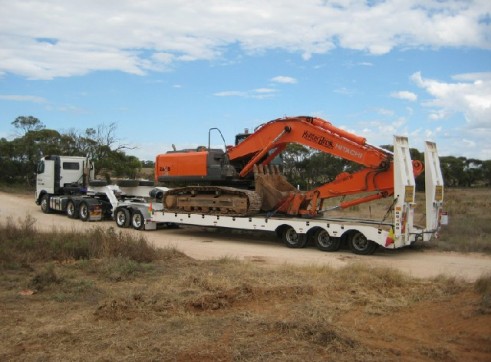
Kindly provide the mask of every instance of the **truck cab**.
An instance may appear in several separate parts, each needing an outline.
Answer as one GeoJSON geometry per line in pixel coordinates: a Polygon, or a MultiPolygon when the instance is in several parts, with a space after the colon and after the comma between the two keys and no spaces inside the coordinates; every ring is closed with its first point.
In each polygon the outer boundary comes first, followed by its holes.
{"type": "Polygon", "coordinates": [[[73,156],[45,156],[39,161],[37,166],[36,191],[36,202],[38,205],[45,194],[52,195],[61,195],[81,193],[86,187],[89,179],[94,179],[94,170],[93,163],[85,157],[73,156]]]}

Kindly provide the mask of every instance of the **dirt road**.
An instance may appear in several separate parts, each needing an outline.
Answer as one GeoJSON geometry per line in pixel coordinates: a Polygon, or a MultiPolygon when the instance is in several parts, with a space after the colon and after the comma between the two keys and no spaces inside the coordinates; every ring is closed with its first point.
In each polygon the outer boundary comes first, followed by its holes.
{"type": "MultiPolygon", "coordinates": [[[[449,276],[455,276],[472,281],[484,274],[491,273],[491,257],[479,254],[466,254],[447,252],[424,251],[411,249],[387,250],[379,249],[373,256],[357,256],[345,250],[333,253],[322,252],[313,247],[308,247],[304,249],[289,249],[283,246],[275,237],[265,233],[239,233],[235,231],[218,230],[193,227],[184,227],[179,229],[151,231],[145,233],[146,238],[158,247],[173,246],[191,257],[198,259],[215,259],[225,257],[230,257],[259,263],[274,264],[281,264],[286,263],[298,265],[328,265],[334,267],[340,267],[354,263],[364,263],[372,266],[391,267],[416,277],[430,278],[442,274],[449,276]]],[[[96,223],[84,223],[78,220],[73,220],[59,214],[43,214],[38,206],[33,202],[34,197],[0,192],[0,219],[10,216],[16,220],[25,218],[28,213],[37,220],[36,226],[42,230],[49,230],[55,228],[61,229],[65,228],[82,230],[93,226],[116,227],[114,222],[108,221],[96,223]]],[[[125,232],[137,233],[137,231],[125,229],[125,232]]]]}

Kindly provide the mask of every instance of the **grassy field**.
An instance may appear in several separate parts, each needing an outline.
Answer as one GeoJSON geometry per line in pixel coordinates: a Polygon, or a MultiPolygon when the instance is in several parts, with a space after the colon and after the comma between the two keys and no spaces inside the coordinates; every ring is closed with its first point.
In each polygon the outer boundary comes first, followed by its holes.
{"type": "Polygon", "coordinates": [[[335,270],[328,267],[275,267],[230,259],[211,261],[192,260],[174,249],[155,249],[142,238],[133,238],[112,229],[106,230],[95,227],[82,234],[67,232],[38,233],[32,219],[27,218],[20,225],[9,222],[0,225],[0,360],[151,360],[186,361],[381,361],[434,361],[491,360],[491,276],[483,277],[473,284],[442,277],[431,280],[412,279],[394,270],[369,268],[357,265],[335,270]]]}
{"type": "Polygon", "coordinates": [[[449,226],[442,228],[441,237],[434,243],[435,247],[444,250],[451,250],[467,252],[480,252],[491,253],[491,219],[490,215],[491,205],[491,189],[487,188],[481,188],[477,189],[447,189],[445,196],[445,209],[449,214],[449,226]]]}

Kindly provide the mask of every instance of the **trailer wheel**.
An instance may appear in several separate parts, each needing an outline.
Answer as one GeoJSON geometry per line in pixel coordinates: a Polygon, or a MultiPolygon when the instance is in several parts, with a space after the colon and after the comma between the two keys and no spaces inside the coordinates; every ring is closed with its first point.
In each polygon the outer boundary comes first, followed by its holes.
{"type": "Polygon", "coordinates": [[[143,229],[144,227],[144,218],[141,212],[139,211],[135,211],[132,216],[131,218],[131,222],[134,229],[139,230],[143,229]]]}
{"type": "Polygon", "coordinates": [[[313,235],[313,240],[315,244],[319,250],[326,251],[330,252],[339,250],[340,246],[340,238],[335,237],[331,237],[327,231],[323,229],[318,229],[313,235]]]}
{"type": "Polygon", "coordinates": [[[87,203],[87,202],[84,201],[80,203],[79,210],[79,216],[82,221],[88,221],[90,216],[89,207],[87,203]]]}
{"type": "Polygon", "coordinates": [[[117,208],[115,212],[115,220],[118,227],[125,228],[129,226],[130,224],[130,214],[128,209],[124,208],[117,208]]]}
{"type": "Polygon", "coordinates": [[[373,254],[379,245],[372,241],[367,239],[365,235],[358,231],[353,231],[348,239],[348,244],[351,251],[356,254],[361,255],[369,255],[373,254]]]}
{"type": "Polygon", "coordinates": [[[305,234],[301,234],[297,233],[293,227],[289,226],[282,228],[281,236],[282,240],[286,245],[287,247],[292,248],[302,248],[306,245],[307,241],[307,238],[305,234]]]}
{"type": "Polygon", "coordinates": [[[76,208],[73,200],[69,200],[67,203],[66,209],[66,213],[69,218],[76,219],[78,216],[78,212],[77,208],[76,208]]]}
{"type": "Polygon", "coordinates": [[[47,214],[52,212],[50,211],[52,211],[49,204],[50,204],[50,198],[48,194],[46,194],[41,197],[41,199],[40,206],[43,213],[47,214]]]}

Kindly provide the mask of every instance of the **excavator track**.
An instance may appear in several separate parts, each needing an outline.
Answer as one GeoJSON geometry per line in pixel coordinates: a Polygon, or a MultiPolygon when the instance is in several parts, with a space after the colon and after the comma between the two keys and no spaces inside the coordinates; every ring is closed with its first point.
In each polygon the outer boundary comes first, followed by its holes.
{"type": "Polygon", "coordinates": [[[166,192],[164,198],[163,202],[165,210],[171,212],[180,212],[204,214],[234,216],[251,216],[260,213],[262,200],[259,194],[253,191],[230,187],[212,186],[190,186],[186,187],[172,189],[166,192]]]}

